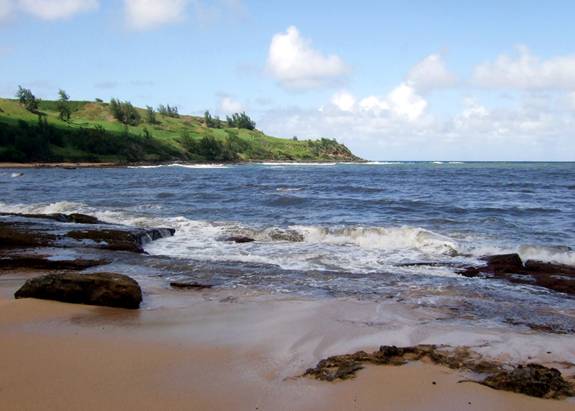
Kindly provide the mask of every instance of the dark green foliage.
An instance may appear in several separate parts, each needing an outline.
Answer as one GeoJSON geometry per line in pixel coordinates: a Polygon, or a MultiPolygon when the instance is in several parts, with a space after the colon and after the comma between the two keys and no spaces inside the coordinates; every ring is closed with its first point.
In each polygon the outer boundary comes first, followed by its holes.
{"type": "Polygon", "coordinates": [[[20,104],[21,104],[29,111],[35,113],[38,109],[38,105],[39,101],[33,94],[30,89],[28,89],[18,86],[18,90],[16,94],[16,98],[18,99],[20,104]]]}
{"type": "Polygon", "coordinates": [[[98,103],[103,103],[103,100],[99,98],[95,98],[95,102],[98,103]]]}
{"type": "Polygon", "coordinates": [[[126,125],[136,126],[140,123],[141,119],[140,115],[133,105],[128,101],[121,102],[117,99],[112,98],[110,102],[110,111],[115,119],[126,125]]]}
{"type": "Polygon", "coordinates": [[[156,118],[156,113],[152,106],[146,106],[146,122],[150,124],[158,124],[158,122],[156,118]]]}
{"type": "Polygon", "coordinates": [[[219,117],[220,116],[213,117],[208,110],[204,114],[204,125],[209,128],[220,128],[222,127],[222,123],[219,117]]]}
{"type": "Polygon", "coordinates": [[[163,105],[159,105],[158,110],[159,113],[164,116],[176,118],[179,118],[178,108],[175,106],[170,106],[169,104],[165,106],[163,105]]]}
{"type": "Polygon", "coordinates": [[[69,97],[67,93],[63,90],[61,88],[59,91],[59,98],[57,103],[58,105],[59,118],[64,121],[70,121],[71,115],[71,110],[69,101],[69,97]]]}
{"type": "Polygon", "coordinates": [[[254,130],[257,124],[244,112],[240,113],[234,113],[231,117],[229,116],[226,117],[228,127],[242,128],[243,129],[254,130]]]}
{"type": "Polygon", "coordinates": [[[199,142],[198,149],[198,153],[204,158],[209,161],[232,161],[236,159],[235,154],[231,152],[227,144],[223,143],[212,136],[204,136],[199,142]]]}

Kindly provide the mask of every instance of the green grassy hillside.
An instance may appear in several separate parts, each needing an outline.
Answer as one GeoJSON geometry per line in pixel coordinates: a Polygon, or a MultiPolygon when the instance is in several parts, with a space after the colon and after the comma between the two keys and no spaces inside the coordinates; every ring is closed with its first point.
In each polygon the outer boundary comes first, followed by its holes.
{"type": "Polygon", "coordinates": [[[181,115],[177,118],[156,114],[157,124],[146,124],[146,110],[137,108],[142,120],[137,126],[126,126],[113,118],[108,103],[80,101],[68,102],[72,113],[70,121],[60,120],[56,101],[41,101],[36,112],[30,112],[16,100],[0,98],[0,162],[25,162],[34,161],[57,162],[114,162],[118,163],[135,162],[187,161],[255,161],[259,160],[310,161],[350,161],[359,160],[345,146],[327,139],[301,141],[271,137],[260,131],[234,128],[207,128],[203,118],[181,115]]]}

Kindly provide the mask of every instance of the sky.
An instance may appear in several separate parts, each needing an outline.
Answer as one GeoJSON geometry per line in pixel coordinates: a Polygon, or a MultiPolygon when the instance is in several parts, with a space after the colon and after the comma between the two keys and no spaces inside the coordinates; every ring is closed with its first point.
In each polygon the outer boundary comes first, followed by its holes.
{"type": "Polygon", "coordinates": [[[13,97],[19,84],[32,90],[37,97],[54,100],[60,87],[76,100],[121,98],[140,106],[166,104],[177,105],[181,113],[201,114],[206,110],[222,115],[245,110],[265,133],[282,137],[335,138],[363,158],[374,160],[492,160],[575,161],[575,1],[477,1],[465,0],[357,1],[139,0],[0,0],[0,96],[13,97]]]}

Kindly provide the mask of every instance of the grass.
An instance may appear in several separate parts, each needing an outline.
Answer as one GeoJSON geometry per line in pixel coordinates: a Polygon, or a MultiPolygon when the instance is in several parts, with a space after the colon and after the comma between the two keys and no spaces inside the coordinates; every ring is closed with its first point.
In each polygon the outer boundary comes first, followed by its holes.
{"type": "MultiPolygon", "coordinates": [[[[186,135],[193,141],[200,142],[204,137],[211,136],[223,144],[229,143],[230,139],[236,136],[242,147],[236,151],[235,158],[240,161],[263,160],[330,161],[339,160],[346,161],[357,160],[346,147],[331,140],[324,139],[317,141],[284,139],[266,135],[260,131],[232,128],[208,129],[200,117],[181,115],[178,119],[156,114],[157,124],[148,124],[142,121],[139,125],[127,127],[114,119],[106,102],[71,101],[72,117],[69,122],[59,120],[56,101],[40,101],[39,111],[44,114],[48,125],[57,133],[82,133],[88,130],[102,130],[118,138],[128,135],[132,137],[131,145],[145,147],[138,150],[143,152],[137,159],[129,158],[122,154],[110,153],[96,153],[85,147],[81,148],[70,139],[58,145],[50,144],[49,149],[50,157],[62,161],[78,161],[89,157],[93,160],[100,161],[111,158],[121,161],[209,160],[196,153],[191,152],[184,142],[182,136],[186,135]],[[157,154],[153,152],[152,146],[161,148],[157,154]]],[[[0,99],[0,127],[19,127],[24,122],[31,127],[37,127],[39,116],[28,111],[15,100],[9,99],[0,99]]],[[[137,108],[143,121],[146,118],[145,109],[137,108]]]]}

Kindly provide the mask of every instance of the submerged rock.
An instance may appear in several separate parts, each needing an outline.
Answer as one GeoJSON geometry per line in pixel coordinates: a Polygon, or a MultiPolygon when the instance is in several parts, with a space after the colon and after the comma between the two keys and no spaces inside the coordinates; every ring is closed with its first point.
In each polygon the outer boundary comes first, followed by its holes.
{"type": "Polygon", "coordinates": [[[225,238],[225,240],[223,241],[238,243],[248,243],[256,241],[253,238],[245,236],[232,236],[225,238]]]}
{"type": "Polygon", "coordinates": [[[568,382],[564,380],[560,372],[556,369],[547,367],[537,364],[528,364],[525,366],[519,366],[511,371],[503,371],[488,377],[481,383],[495,389],[515,392],[524,394],[535,397],[546,398],[559,398],[575,395],[573,388],[568,382]]]}
{"type": "Polygon", "coordinates": [[[171,287],[181,289],[195,289],[193,290],[209,289],[213,287],[214,286],[209,284],[193,283],[172,282],[170,284],[171,287]]]}
{"type": "Polygon", "coordinates": [[[15,298],[34,298],[59,301],[70,303],[137,309],[142,301],[142,293],[139,284],[131,278],[121,274],[109,273],[80,274],[76,273],[68,273],[64,274],[51,274],[27,280],[25,284],[15,293],[15,298]]]}

